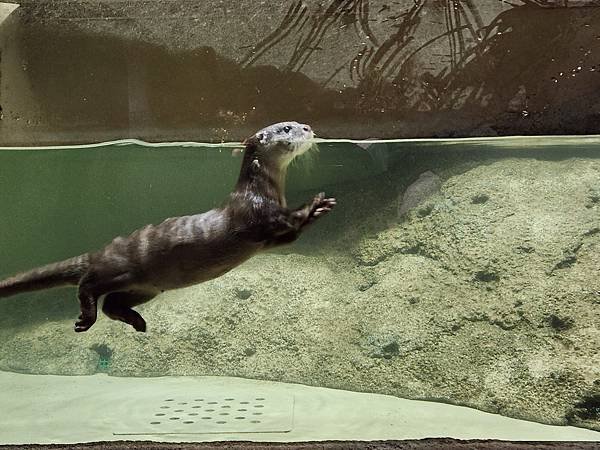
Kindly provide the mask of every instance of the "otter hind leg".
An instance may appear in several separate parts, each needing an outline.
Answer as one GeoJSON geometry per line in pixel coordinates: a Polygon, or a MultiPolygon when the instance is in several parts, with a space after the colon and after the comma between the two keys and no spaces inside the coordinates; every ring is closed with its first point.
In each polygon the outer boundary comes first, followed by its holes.
{"type": "Polygon", "coordinates": [[[111,319],[121,321],[130,325],[137,331],[146,332],[146,323],[142,316],[131,308],[144,303],[154,298],[156,294],[145,292],[127,291],[129,292],[114,292],[107,295],[104,300],[102,311],[111,319]]]}
{"type": "Polygon", "coordinates": [[[95,292],[86,285],[81,285],[78,292],[78,296],[80,304],[80,313],[78,320],[75,324],[75,332],[83,332],[88,330],[95,322],[97,318],[97,302],[100,295],[95,292]]]}
{"type": "Polygon", "coordinates": [[[130,285],[131,279],[130,274],[126,273],[111,277],[99,275],[97,272],[89,271],[81,278],[78,290],[78,296],[80,304],[80,314],[78,320],[75,324],[75,332],[82,332],[86,331],[93,326],[97,318],[97,304],[99,299],[102,295],[122,289],[126,286],[130,285]]]}

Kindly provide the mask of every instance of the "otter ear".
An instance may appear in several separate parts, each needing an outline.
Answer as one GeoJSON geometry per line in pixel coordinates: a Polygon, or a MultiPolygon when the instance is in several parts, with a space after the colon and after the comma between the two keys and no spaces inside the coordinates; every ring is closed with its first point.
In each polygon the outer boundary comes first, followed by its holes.
{"type": "Polygon", "coordinates": [[[252,136],[246,139],[243,143],[247,148],[252,147],[256,147],[260,145],[265,145],[269,143],[273,136],[272,132],[263,130],[252,136]]]}
{"type": "Polygon", "coordinates": [[[258,133],[260,134],[254,135],[245,139],[242,144],[246,147],[254,147],[258,145],[262,142],[263,137],[262,133],[258,133]]]}

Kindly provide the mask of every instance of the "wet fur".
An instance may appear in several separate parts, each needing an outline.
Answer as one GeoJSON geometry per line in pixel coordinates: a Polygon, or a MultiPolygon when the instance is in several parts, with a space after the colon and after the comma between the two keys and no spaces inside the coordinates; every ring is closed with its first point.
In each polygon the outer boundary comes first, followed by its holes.
{"type": "Polygon", "coordinates": [[[294,158],[307,150],[313,135],[310,127],[293,122],[285,122],[267,127],[245,141],[244,156],[239,178],[234,190],[222,207],[200,214],[167,219],[158,225],[148,225],[125,237],[118,237],[101,250],[35,269],[0,282],[0,297],[64,285],[78,285],[80,315],[74,330],[80,332],[88,330],[96,321],[98,300],[104,296],[103,311],[109,318],[130,324],[138,331],[146,331],[146,322],[139,313],[132,308],[150,300],[162,292],[196,284],[221,276],[262,250],[290,243],[297,239],[304,227],[333,208],[335,200],[318,193],[308,204],[296,209],[287,209],[285,197],[285,178],[288,165],[294,158]]]}

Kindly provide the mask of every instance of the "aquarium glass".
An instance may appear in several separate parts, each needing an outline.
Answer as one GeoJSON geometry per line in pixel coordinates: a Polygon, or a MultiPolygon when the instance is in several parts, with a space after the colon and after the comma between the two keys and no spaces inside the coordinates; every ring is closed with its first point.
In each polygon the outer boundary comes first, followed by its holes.
{"type": "Polygon", "coordinates": [[[64,2],[23,0],[20,5],[0,2],[0,279],[100,249],[118,237],[169,218],[201,213],[223,205],[237,181],[244,156],[244,141],[265,126],[290,119],[310,125],[316,134],[312,148],[291,163],[284,186],[288,208],[299,208],[321,193],[336,200],[335,207],[306,228],[297,241],[260,253],[216,279],[163,293],[134,309],[148,322],[145,333],[103,314],[100,298],[97,321],[87,332],[75,333],[79,309],[76,286],[45,289],[4,297],[0,286],[0,444],[16,445],[130,440],[167,442],[385,440],[433,438],[582,441],[600,441],[600,60],[600,9],[548,1],[379,2],[374,0],[261,2],[119,1],[64,2]]]}

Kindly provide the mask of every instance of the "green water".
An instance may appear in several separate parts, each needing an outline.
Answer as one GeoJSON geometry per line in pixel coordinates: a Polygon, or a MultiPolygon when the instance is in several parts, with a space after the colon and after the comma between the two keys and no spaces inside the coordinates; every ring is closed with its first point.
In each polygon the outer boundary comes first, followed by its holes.
{"type": "MultiPolygon", "coordinates": [[[[102,315],[90,331],[80,336],[71,331],[78,309],[74,289],[20,295],[0,302],[0,370],[44,374],[105,374],[123,376],[187,375],[231,375],[444,401],[546,423],[571,424],[600,430],[600,370],[597,363],[600,350],[600,138],[592,136],[410,141],[323,141],[310,160],[291,166],[287,183],[288,202],[292,207],[323,191],[339,200],[333,213],[317,222],[295,244],[255,258],[222,278],[187,290],[171,292],[140,308],[150,327],[143,337],[102,315]],[[407,190],[427,170],[439,177],[440,188],[401,218],[397,211],[407,190]]],[[[242,158],[232,156],[232,146],[121,142],[78,148],[0,149],[0,276],[97,249],[116,236],[165,218],[205,211],[222,203],[235,182],[242,158]]]]}
{"type": "MultiPolygon", "coordinates": [[[[167,217],[197,213],[217,206],[223,202],[237,179],[241,158],[232,156],[232,149],[197,146],[193,148],[175,144],[162,147],[154,147],[132,144],[107,144],[88,149],[54,149],[16,150],[4,149],[0,151],[0,200],[3,212],[0,224],[2,232],[3,252],[1,274],[23,269],[31,265],[87,251],[105,243],[117,235],[129,232],[147,223],[155,223],[167,217]]],[[[356,151],[348,152],[341,146],[332,150],[324,150],[318,157],[319,171],[307,171],[307,166],[300,164],[290,170],[288,181],[290,201],[294,200],[298,192],[321,189],[336,182],[368,177],[373,171],[368,153],[356,151]]]]}
{"type": "MultiPolygon", "coordinates": [[[[0,273],[5,275],[38,264],[85,252],[104,244],[117,235],[127,233],[147,223],[155,223],[169,217],[200,212],[218,206],[226,198],[237,178],[241,157],[232,156],[233,145],[161,144],[130,143],[125,141],[85,147],[55,147],[27,149],[0,148],[0,200],[3,213],[0,219],[0,228],[3,251],[0,273]]],[[[397,176],[394,192],[382,192],[383,197],[397,196],[402,187],[413,180],[421,171],[436,167],[442,170],[452,170],[453,165],[504,155],[562,158],[581,154],[595,156],[599,141],[596,137],[558,139],[533,137],[527,138],[392,141],[343,141],[321,142],[318,152],[293,165],[288,173],[287,190],[290,205],[304,201],[308,195],[336,185],[355,187],[354,196],[369,184],[368,180],[384,181],[397,176]],[[371,146],[366,150],[358,146],[354,142],[371,146]]]]}

